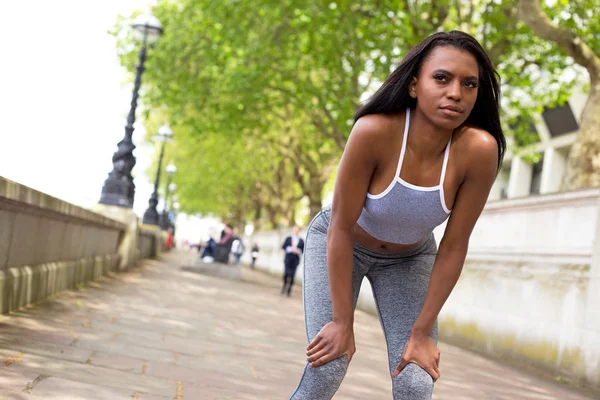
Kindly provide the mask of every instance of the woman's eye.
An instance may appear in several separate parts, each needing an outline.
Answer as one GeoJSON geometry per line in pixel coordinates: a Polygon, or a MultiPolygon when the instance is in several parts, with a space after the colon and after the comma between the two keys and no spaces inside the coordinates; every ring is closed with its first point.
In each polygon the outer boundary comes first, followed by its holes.
{"type": "Polygon", "coordinates": [[[468,81],[464,84],[469,88],[477,88],[478,86],[478,82],[476,81],[468,81]]]}
{"type": "Polygon", "coordinates": [[[441,74],[438,74],[433,76],[433,78],[436,80],[446,82],[448,80],[446,76],[441,74]]]}

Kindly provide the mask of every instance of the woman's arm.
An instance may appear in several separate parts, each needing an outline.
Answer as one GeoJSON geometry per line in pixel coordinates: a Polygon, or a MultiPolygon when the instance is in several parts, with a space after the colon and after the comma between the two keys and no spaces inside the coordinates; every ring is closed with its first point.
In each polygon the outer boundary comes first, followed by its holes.
{"type": "Polygon", "coordinates": [[[357,122],[351,134],[340,163],[335,183],[330,225],[327,240],[327,254],[330,289],[332,297],[333,311],[333,321],[352,322],[353,318],[352,289],[352,273],[353,255],[352,232],[363,208],[371,179],[377,163],[373,147],[376,125],[374,118],[363,118],[357,122]]]}
{"type": "Polygon", "coordinates": [[[485,131],[475,130],[472,134],[476,136],[465,152],[468,156],[465,177],[457,193],[452,212],[439,248],[433,268],[425,300],[420,313],[412,328],[411,337],[396,373],[400,372],[408,362],[415,362],[432,375],[435,379],[440,376],[437,367],[438,351],[434,363],[430,351],[433,345],[429,337],[436,319],[441,309],[454,287],[460,275],[467,252],[470,235],[484,207],[496,176],[497,160],[497,145],[494,138],[485,131]]]}
{"type": "Polygon", "coordinates": [[[413,331],[422,333],[428,336],[432,330],[434,322],[455,285],[460,275],[467,252],[470,235],[484,207],[496,176],[497,160],[497,145],[494,138],[488,134],[480,131],[477,139],[469,151],[470,156],[465,178],[457,193],[454,206],[436,257],[425,301],[420,314],[413,327],[413,331]]]}
{"type": "Polygon", "coordinates": [[[371,179],[377,165],[376,151],[378,116],[366,116],[357,121],[351,133],[339,165],[335,185],[330,224],[327,237],[327,263],[333,311],[333,321],[325,326],[309,345],[307,355],[312,367],[320,366],[344,354],[348,354],[348,362],[354,351],[354,343],[352,331],[353,321],[352,280],[353,255],[352,230],[362,210],[371,179]]]}

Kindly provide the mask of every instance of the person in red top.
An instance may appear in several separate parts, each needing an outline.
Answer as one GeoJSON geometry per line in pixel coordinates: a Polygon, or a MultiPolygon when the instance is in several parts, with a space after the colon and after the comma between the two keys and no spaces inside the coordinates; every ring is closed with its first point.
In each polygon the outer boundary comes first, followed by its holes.
{"type": "Polygon", "coordinates": [[[166,243],[166,249],[169,250],[170,250],[173,244],[174,235],[173,234],[173,230],[172,228],[168,228],[168,235],[166,243]]]}

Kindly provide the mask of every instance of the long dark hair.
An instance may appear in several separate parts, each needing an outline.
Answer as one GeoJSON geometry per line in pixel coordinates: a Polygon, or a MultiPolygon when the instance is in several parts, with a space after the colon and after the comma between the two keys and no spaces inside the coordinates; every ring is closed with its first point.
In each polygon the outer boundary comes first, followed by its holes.
{"type": "Polygon", "coordinates": [[[498,147],[498,169],[500,169],[506,148],[506,140],[501,125],[499,112],[501,91],[499,82],[500,78],[485,51],[475,38],[463,32],[455,31],[435,33],[410,50],[401,63],[389,76],[379,89],[355,114],[355,122],[361,117],[371,114],[396,114],[408,108],[416,108],[416,100],[409,95],[409,86],[413,78],[418,76],[424,61],[434,48],[438,46],[451,46],[471,53],[478,62],[480,75],[478,95],[473,109],[467,119],[465,123],[484,129],[495,137],[498,147]]]}

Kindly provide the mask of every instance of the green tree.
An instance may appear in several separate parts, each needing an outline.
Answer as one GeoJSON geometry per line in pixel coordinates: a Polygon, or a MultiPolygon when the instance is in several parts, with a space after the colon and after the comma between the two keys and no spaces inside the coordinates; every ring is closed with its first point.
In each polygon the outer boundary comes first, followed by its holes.
{"type": "MultiPolygon", "coordinates": [[[[151,53],[148,62],[144,100],[148,108],[166,107],[170,120],[187,129],[190,143],[180,145],[192,148],[192,142],[207,140],[224,145],[231,158],[251,157],[256,168],[282,171],[285,182],[294,181],[298,188],[289,190],[291,199],[297,198],[295,189],[308,198],[312,216],[320,209],[323,187],[334,170],[351,128],[353,114],[361,101],[381,83],[408,50],[432,32],[459,28],[474,34],[489,51],[504,79],[506,113],[504,118],[513,128],[521,147],[536,140],[528,131],[533,112],[541,110],[543,105],[564,101],[573,84],[560,82],[560,71],[573,63],[554,45],[534,35],[517,17],[517,6],[511,1],[416,1],[366,0],[361,2],[308,0],[301,2],[290,0],[223,1],[195,0],[161,1],[154,11],[165,27],[165,33],[151,53]],[[241,151],[250,137],[258,148],[269,147],[269,157],[257,159],[256,154],[241,151]],[[229,148],[227,142],[239,147],[229,148]]],[[[194,185],[194,178],[186,178],[191,186],[180,196],[182,204],[188,204],[188,211],[210,209],[219,214],[234,206],[196,199],[207,194],[194,185]]],[[[119,48],[124,65],[133,66],[134,55],[127,36],[123,35],[119,48]]],[[[273,175],[260,173],[254,185],[266,193],[273,175]]],[[[244,183],[230,177],[230,172],[211,170],[217,186],[221,172],[225,180],[244,183]]],[[[277,200],[267,199],[268,204],[253,208],[267,211],[277,200]]],[[[284,213],[278,205],[272,215],[284,213]]],[[[125,18],[116,31],[123,32],[125,18]]],[[[225,185],[222,190],[233,191],[233,186],[225,185]]],[[[194,170],[177,175],[191,174],[194,170]]]]}
{"type": "Polygon", "coordinates": [[[189,130],[182,126],[173,128],[179,134],[171,151],[171,155],[179,166],[175,181],[178,185],[178,192],[182,211],[218,215],[240,228],[244,226],[248,218],[254,219],[255,225],[260,226],[267,219],[270,228],[276,227],[281,219],[293,215],[292,210],[300,196],[293,184],[293,174],[290,163],[278,153],[276,147],[250,137],[238,138],[213,134],[200,135],[190,134],[189,130]]]}
{"type": "Polygon", "coordinates": [[[600,29],[600,4],[597,0],[559,1],[544,10],[538,0],[519,0],[519,6],[520,16],[536,34],[545,39],[556,44],[578,64],[587,70],[590,80],[590,87],[589,96],[582,114],[579,133],[576,142],[571,149],[565,174],[562,185],[562,190],[569,190],[600,186],[600,37],[598,33],[600,29]]]}

